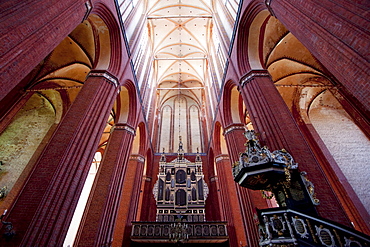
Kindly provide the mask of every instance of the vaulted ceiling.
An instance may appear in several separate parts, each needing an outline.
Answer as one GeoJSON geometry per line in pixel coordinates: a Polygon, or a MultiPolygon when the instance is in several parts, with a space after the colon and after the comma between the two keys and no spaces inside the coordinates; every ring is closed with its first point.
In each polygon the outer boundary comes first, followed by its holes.
{"type": "Polygon", "coordinates": [[[178,0],[168,0],[166,1],[151,1],[147,18],[148,22],[149,32],[152,40],[154,57],[155,80],[157,87],[161,94],[160,99],[162,102],[172,96],[178,94],[179,90],[173,90],[180,88],[182,94],[193,98],[196,102],[201,102],[201,90],[204,86],[206,77],[208,49],[208,43],[212,26],[212,16],[210,6],[211,1],[193,0],[184,1],[178,0]]]}

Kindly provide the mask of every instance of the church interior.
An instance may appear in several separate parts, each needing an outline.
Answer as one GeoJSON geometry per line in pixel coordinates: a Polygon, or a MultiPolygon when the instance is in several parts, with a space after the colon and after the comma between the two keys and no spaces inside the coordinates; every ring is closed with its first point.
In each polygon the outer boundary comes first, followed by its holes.
{"type": "Polygon", "coordinates": [[[3,0],[0,6],[0,246],[87,246],[222,246],[227,247],[292,246],[370,246],[370,181],[370,2],[338,0],[139,0],[25,0],[20,2],[3,0]]]}

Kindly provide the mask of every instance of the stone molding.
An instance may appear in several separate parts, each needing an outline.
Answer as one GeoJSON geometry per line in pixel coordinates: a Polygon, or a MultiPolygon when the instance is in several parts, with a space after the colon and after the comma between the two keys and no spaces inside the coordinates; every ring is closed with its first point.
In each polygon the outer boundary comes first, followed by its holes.
{"type": "Polygon", "coordinates": [[[137,154],[134,154],[130,155],[129,161],[130,160],[137,161],[143,163],[145,162],[145,158],[141,155],[137,154]]]}
{"type": "Polygon", "coordinates": [[[229,156],[225,154],[221,154],[221,155],[216,156],[215,161],[216,163],[221,161],[224,160],[230,160],[229,156]]]}
{"type": "Polygon", "coordinates": [[[265,0],[265,4],[268,10],[272,16],[276,17],[273,10],[272,11],[271,4],[272,0],[265,0]]]}
{"type": "Polygon", "coordinates": [[[224,133],[223,134],[224,136],[234,130],[245,130],[245,129],[244,125],[236,124],[232,125],[231,125],[224,129],[224,133]]]}
{"type": "Polygon", "coordinates": [[[136,132],[134,128],[131,127],[126,124],[117,124],[113,126],[111,130],[113,131],[114,130],[124,130],[128,132],[133,135],[135,135],[135,131],[136,132]]]}
{"type": "Polygon", "coordinates": [[[108,82],[115,86],[116,87],[120,86],[119,85],[117,78],[108,72],[106,71],[91,71],[88,76],[89,77],[103,77],[108,80],[108,82]]]}
{"type": "Polygon", "coordinates": [[[82,22],[86,20],[89,16],[91,12],[92,8],[92,4],[91,0],[89,0],[85,2],[86,12],[83,18],[82,22]]]}
{"type": "Polygon", "coordinates": [[[248,83],[256,77],[270,77],[270,75],[267,70],[260,69],[262,70],[252,70],[245,74],[241,79],[240,83],[242,87],[246,84],[248,83]]]}

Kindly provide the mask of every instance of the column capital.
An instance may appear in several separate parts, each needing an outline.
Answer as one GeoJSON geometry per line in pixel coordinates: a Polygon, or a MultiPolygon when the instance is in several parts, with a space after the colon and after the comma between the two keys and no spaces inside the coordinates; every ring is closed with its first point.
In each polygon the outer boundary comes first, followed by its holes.
{"type": "Polygon", "coordinates": [[[139,154],[131,154],[130,158],[128,159],[130,160],[137,161],[143,163],[145,162],[145,157],[139,154]]]}
{"type": "Polygon", "coordinates": [[[271,7],[271,4],[272,0],[265,0],[265,4],[267,8],[272,16],[276,17],[271,7]]]}
{"type": "Polygon", "coordinates": [[[240,83],[242,87],[256,77],[270,77],[270,75],[267,70],[261,69],[257,70],[251,70],[248,72],[241,78],[240,83]]]}
{"type": "Polygon", "coordinates": [[[244,124],[240,123],[237,123],[230,125],[225,128],[224,131],[223,135],[225,136],[227,134],[235,130],[242,130],[240,129],[244,130],[245,128],[244,124]]]}
{"type": "Polygon", "coordinates": [[[86,12],[83,18],[82,22],[86,20],[89,16],[91,12],[92,8],[92,4],[91,0],[89,0],[85,2],[86,12]]]}
{"type": "Polygon", "coordinates": [[[88,75],[88,77],[103,77],[108,80],[108,82],[115,86],[116,87],[120,86],[119,85],[118,79],[113,75],[107,71],[105,70],[92,70],[88,75]]]}
{"type": "Polygon", "coordinates": [[[124,130],[135,136],[136,131],[135,130],[135,129],[127,124],[115,124],[112,128],[111,130],[113,131],[116,130],[124,130]]]}
{"type": "Polygon", "coordinates": [[[215,162],[217,163],[223,160],[230,160],[229,155],[225,154],[219,154],[221,155],[217,155],[215,158],[215,162]]]}

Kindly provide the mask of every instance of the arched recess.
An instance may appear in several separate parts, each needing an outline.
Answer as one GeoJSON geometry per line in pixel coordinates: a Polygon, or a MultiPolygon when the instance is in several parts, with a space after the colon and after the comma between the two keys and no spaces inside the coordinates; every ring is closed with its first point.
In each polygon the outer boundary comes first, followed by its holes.
{"type": "Polygon", "coordinates": [[[157,151],[170,152],[171,149],[172,151],[172,144],[171,140],[173,140],[172,130],[173,122],[172,115],[173,117],[173,110],[171,106],[169,105],[165,105],[161,110],[160,120],[159,139],[159,150],[157,151]]]}
{"type": "Polygon", "coordinates": [[[134,126],[136,125],[137,117],[137,105],[136,92],[134,84],[130,81],[125,81],[127,82],[124,82],[113,108],[116,113],[117,117],[117,123],[123,123],[131,125],[129,126],[134,126]]]}
{"type": "Polygon", "coordinates": [[[187,91],[179,93],[178,90],[170,90],[170,92],[165,93],[160,99],[158,108],[160,109],[158,112],[158,128],[159,138],[155,148],[157,152],[162,152],[164,147],[166,153],[177,152],[179,141],[180,136],[184,147],[183,148],[186,153],[196,153],[198,148],[201,153],[204,148],[204,140],[202,126],[202,107],[197,97],[192,93],[187,91]]]}
{"type": "Polygon", "coordinates": [[[263,69],[258,48],[259,44],[260,36],[260,30],[262,25],[269,13],[266,8],[266,5],[261,1],[252,1],[251,3],[244,12],[244,14],[241,18],[238,34],[237,45],[237,52],[238,65],[241,76],[247,73],[252,69],[263,69]]]}
{"type": "Polygon", "coordinates": [[[190,135],[189,144],[189,149],[191,153],[194,153],[198,151],[196,150],[203,150],[202,133],[202,128],[200,118],[201,120],[201,111],[197,105],[193,104],[188,108],[189,114],[188,112],[189,120],[189,137],[190,135]]]}
{"type": "MultiPolygon", "coordinates": [[[[369,213],[370,201],[363,189],[368,183],[370,176],[369,167],[365,165],[362,169],[354,169],[354,164],[368,164],[365,160],[369,160],[370,141],[357,125],[353,118],[348,114],[341,103],[344,102],[332,77],[320,63],[298,39],[276,18],[269,16],[261,27],[261,36],[259,49],[261,60],[268,71],[280,94],[299,123],[303,121],[308,127],[300,126],[303,131],[307,129],[311,132],[305,136],[310,139],[311,145],[320,148],[327,161],[323,160],[323,163],[328,161],[333,169],[345,184],[349,183],[351,187],[345,186],[348,194],[352,194],[352,188],[369,213]]],[[[358,205],[358,199],[352,196],[352,200],[358,205]]]]}
{"type": "MultiPolygon", "coordinates": [[[[32,71],[26,88],[26,94],[42,95],[51,104],[53,109],[57,112],[55,120],[58,120],[64,113],[68,111],[69,107],[79,95],[78,93],[85,81],[88,73],[93,69],[99,68],[105,70],[109,68],[110,64],[110,32],[107,28],[101,32],[102,27],[107,27],[104,22],[98,17],[93,15],[79,25],[32,71]],[[50,95],[56,95],[53,99],[50,95]]],[[[18,185],[23,185],[37,160],[37,157],[41,152],[44,145],[37,145],[33,151],[28,150],[26,151],[34,155],[34,159],[30,160],[27,169],[17,181],[18,185]]],[[[94,146],[87,145],[86,155],[89,152],[89,157],[84,156],[83,161],[88,160],[93,158],[94,146]]],[[[77,189],[83,181],[80,180],[77,186],[74,182],[71,191],[76,191],[73,196],[78,196],[80,191],[77,189]]],[[[101,133],[97,132],[89,139],[92,143],[96,143],[101,133]]],[[[49,138],[53,134],[50,130],[49,135],[45,135],[44,142],[47,143],[49,138]]],[[[65,207],[75,208],[73,203],[66,202],[65,207]]],[[[87,170],[82,169],[75,174],[87,174],[87,170]]],[[[43,99],[38,106],[34,106],[35,109],[46,104],[43,99]]],[[[30,133],[32,129],[39,126],[28,126],[27,133],[30,133]]],[[[71,133],[76,133],[80,128],[76,128],[66,132],[71,133]]],[[[69,148],[63,149],[62,153],[69,152],[69,148]]],[[[57,228],[63,232],[64,232],[64,226],[57,228]]],[[[71,211],[66,218],[70,220],[71,211]]],[[[15,189],[22,188],[21,186],[14,186],[15,189]]],[[[21,136],[25,134],[21,132],[17,133],[21,136]]],[[[98,124],[104,123],[105,118],[98,124]]],[[[31,141],[36,140],[36,138],[30,138],[31,141]]],[[[64,134],[59,131],[57,135],[64,134]]],[[[96,104],[100,107],[104,104],[96,104]]],[[[68,128],[69,124],[63,126],[68,128]]],[[[2,201],[9,204],[7,200],[2,201]]],[[[26,186],[33,186],[28,183],[26,186]]],[[[107,100],[102,97],[102,101],[107,100]]],[[[104,116],[109,113],[109,109],[104,116]]],[[[36,133],[36,137],[41,136],[36,133]]],[[[65,143],[69,143],[67,138],[65,143]]],[[[34,204],[35,209],[38,204],[34,204]]],[[[25,103],[26,109],[28,103],[25,103]]],[[[19,191],[13,192],[17,194],[19,191]]],[[[76,151],[72,149],[71,152],[76,151]]]]}
{"type": "Polygon", "coordinates": [[[222,154],[228,154],[226,141],[223,135],[223,130],[222,126],[220,122],[216,122],[215,125],[213,139],[213,147],[215,156],[222,154]]]}
{"type": "MultiPolygon", "coordinates": [[[[93,69],[107,69],[111,60],[110,33],[104,21],[96,15],[92,15],[81,23],[46,57],[27,75],[21,84],[24,85],[24,94],[8,114],[6,118],[11,120],[7,123],[1,123],[2,132],[0,136],[1,144],[6,146],[6,153],[2,152],[0,159],[4,164],[0,172],[0,186],[7,187],[6,191],[16,195],[20,186],[14,186],[15,183],[23,184],[34,163],[63,116],[74,101],[83,85],[89,72],[93,69]]],[[[9,205],[13,197],[2,200],[0,204],[9,205]]]]}
{"type": "Polygon", "coordinates": [[[370,198],[366,189],[370,186],[370,158],[370,141],[353,120],[343,108],[333,94],[328,90],[323,90],[320,92],[310,92],[311,90],[306,90],[307,95],[311,95],[312,99],[307,109],[307,115],[306,124],[313,126],[323,143],[322,147],[330,153],[329,159],[333,157],[334,161],[331,162],[335,169],[337,164],[343,175],[337,170],[338,177],[345,177],[364,206],[370,214],[370,198]]]}
{"type": "Polygon", "coordinates": [[[243,107],[243,100],[241,96],[235,83],[231,81],[228,81],[225,85],[223,95],[223,109],[222,107],[223,113],[223,120],[225,124],[225,126],[228,126],[235,123],[242,123],[243,121],[244,110],[243,107]]]}
{"type": "Polygon", "coordinates": [[[94,69],[101,70],[108,70],[112,74],[118,78],[120,78],[123,71],[121,66],[122,62],[123,41],[119,24],[109,8],[102,3],[98,2],[94,3],[94,7],[88,19],[93,19],[97,27],[97,31],[96,35],[99,35],[99,39],[103,41],[99,45],[99,58],[94,69]]]}
{"type": "Polygon", "coordinates": [[[138,126],[136,129],[134,141],[133,141],[131,154],[138,154],[144,156],[145,156],[145,152],[147,148],[147,144],[146,131],[146,127],[144,123],[142,122],[141,121],[138,125],[138,126]]]}
{"type": "MultiPolygon", "coordinates": [[[[185,152],[189,152],[188,139],[188,112],[187,110],[190,104],[190,98],[182,95],[178,95],[178,96],[173,98],[173,106],[174,112],[173,119],[174,125],[173,140],[173,152],[176,152],[178,150],[180,141],[180,137],[181,137],[183,145],[185,152]]],[[[162,118],[162,122],[164,121],[162,118]]]]}
{"type": "Polygon", "coordinates": [[[84,83],[89,73],[92,69],[107,70],[110,65],[112,49],[111,48],[111,41],[110,32],[106,24],[101,18],[96,15],[92,14],[89,18],[80,24],[30,73],[27,77],[28,83],[26,91],[34,92],[34,91],[43,93],[52,90],[56,91],[61,94],[63,107],[63,113],[67,110],[70,104],[73,102],[84,83]]]}
{"type": "MultiPolygon", "coordinates": [[[[0,188],[7,194],[11,190],[18,179],[37,150],[38,146],[43,144],[43,140],[52,126],[58,122],[57,111],[48,97],[53,97],[57,102],[59,95],[49,92],[47,97],[41,94],[35,93],[31,96],[27,102],[12,120],[11,124],[0,134],[0,161],[2,161],[2,166],[0,172],[0,188]]],[[[4,200],[0,200],[0,205],[3,204],[4,200]]]]}
{"type": "MultiPolygon", "coordinates": [[[[326,69],[279,20],[272,16],[263,8],[256,3],[252,3],[247,9],[251,10],[248,16],[243,17],[239,31],[238,50],[239,69],[243,75],[253,69],[260,69],[267,70],[278,91],[293,115],[315,154],[337,194],[349,216],[353,218],[364,218],[368,217],[359,200],[353,197],[350,201],[346,199],[353,194],[351,186],[356,190],[353,186],[364,187],[367,180],[361,179],[362,185],[354,185],[350,180],[354,180],[356,175],[349,175],[342,176],[335,157],[336,147],[329,145],[330,141],[336,140],[344,130],[330,131],[318,131],[317,123],[321,122],[319,128],[329,128],[332,122],[326,113],[335,109],[333,116],[342,116],[342,122],[335,127],[342,126],[346,122],[346,128],[357,131],[351,136],[355,136],[360,140],[359,135],[366,137],[368,143],[368,124],[358,119],[357,110],[350,107],[351,103],[346,101],[340,94],[341,88],[337,88],[337,84],[334,77],[328,73],[326,69]],[[325,110],[312,110],[312,106],[317,105],[320,101],[329,108],[325,110]],[[315,118],[316,125],[311,121],[315,118]],[[321,98],[324,91],[326,96],[321,98]],[[352,210],[356,206],[358,211],[352,210]],[[338,178],[344,182],[339,183],[338,178]],[[248,44],[246,48],[242,45],[248,44]],[[360,128],[365,132],[362,134],[360,128]],[[350,187],[346,180],[349,181],[350,187]]],[[[358,153],[360,149],[348,148],[342,148],[341,155],[362,157],[358,153]]],[[[362,198],[362,202],[368,204],[358,188],[358,196],[362,198]]],[[[354,169],[353,163],[345,165],[354,169]]],[[[366,168],[363,176],[369,176],[366,168]]]]}

